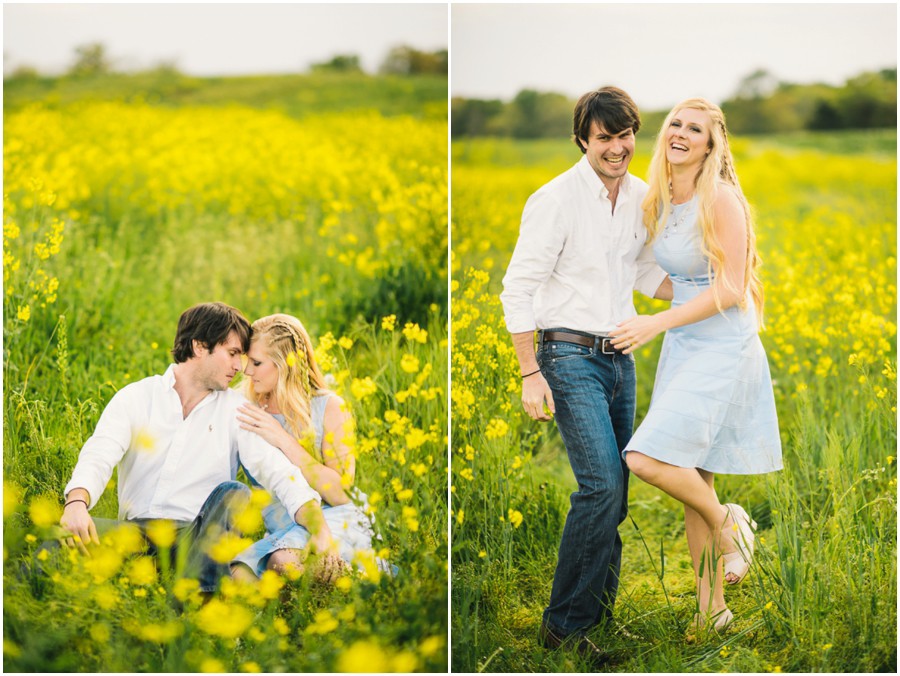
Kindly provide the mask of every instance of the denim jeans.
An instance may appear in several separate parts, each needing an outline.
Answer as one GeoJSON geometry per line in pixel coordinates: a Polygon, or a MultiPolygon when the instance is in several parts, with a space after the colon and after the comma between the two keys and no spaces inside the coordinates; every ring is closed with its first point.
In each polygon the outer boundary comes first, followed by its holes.
{"type": "MultiPolygon", "coordinates": [[[[250,491],[245,484],[235,481],[227,481],[218,485],[204,502],[197,517],[192,522],[175,520],[170,520],[176,527],[176,541],[169,551],[169,564],[179,577],[198,579],[201,592],[215,592],[220,578],[229,574],[229,563],[219,563],[207,556],[208,547],[226,532],[237,532],[233,525],[234,516],[242,511],[249,503],[250,491]]],[[[123,522],[115,519],[95,518],[94,523],[100,537],[125,523],[138,525],[147,542],[149,555],[159,556],[156,546],[146,537],[146,528],[148,524],[159,519],[131,519],[123,522]]],[[[43,548],[56,548],[58,543],[44,543],[43,548]]]]}
{"type": "MultiPolygon", "coordinates": [[[[563,636],[582,631],[611,619],[618,586],[622,547],[618,527],[626,518],[628,470],[620,454],[633,433],[636,393],[634,358],[629,355],[603,354],[598,343],[592,348],[564,342],[549,341],[540,345],[537,354],[538,364],[552,391],[556,409],[555,417],[579,489],[570,497],[570,509],[565,522],[549,604],[543,614],[544,624],[557,635],[563,636]]],[[[576,333],[569,329],[555,329],[576,333]]]]}

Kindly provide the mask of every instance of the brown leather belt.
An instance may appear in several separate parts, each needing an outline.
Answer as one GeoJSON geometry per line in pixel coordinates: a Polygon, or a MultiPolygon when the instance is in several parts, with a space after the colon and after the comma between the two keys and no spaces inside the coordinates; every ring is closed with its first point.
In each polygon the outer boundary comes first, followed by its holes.
{"type": "Polygon", "coordinates": [[[593,336],[562,331],[553,331],[541,330],[539,333],[539,342],[554,341],[571,343],[590,348],[599,348],[600,353],[609,355],[622,353],[622,349],[615,347],[612,343],[612,339],[606,336],[597,335],[593,336]]]}

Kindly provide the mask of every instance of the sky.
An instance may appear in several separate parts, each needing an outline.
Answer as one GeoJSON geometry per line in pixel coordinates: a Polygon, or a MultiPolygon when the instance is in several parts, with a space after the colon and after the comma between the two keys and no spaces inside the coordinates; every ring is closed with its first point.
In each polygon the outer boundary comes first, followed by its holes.
{"type": "Polygon", "coordinates": [[[357,54],[365,71],[375,72],[392,46],[407,45],[426,52],[448,48],[448,12],[446,4],[117,4],[28,4],[3,4],[4,73],[26,64],[46,73],[61,73],[71,64],[76,46],[99,42],[105,45],[117,68],[127,70],[150,68],[162,62],[174,62],[181,71],[193,75],[261,74],[305,71],[311,63],[326,61],[336,54],[357,54]]]}
{"type": "Polygon", "coordinates": [[[602,85],[616,85],[628,91],[641,108],[666,109],[687,97],[701,96],[718,103],[734,94],[742,78],[760,68],[770,71],[779,81],[798,83],[821,82],[838,85],[863,71],[897,67],[897,9],[895,4],[744,4],[722,3],[692,4],[474,4],[453,4],[451,10],[451,91],[455,97],[511,99],[524,88],[558,92],[573,98],[602,85]]]}

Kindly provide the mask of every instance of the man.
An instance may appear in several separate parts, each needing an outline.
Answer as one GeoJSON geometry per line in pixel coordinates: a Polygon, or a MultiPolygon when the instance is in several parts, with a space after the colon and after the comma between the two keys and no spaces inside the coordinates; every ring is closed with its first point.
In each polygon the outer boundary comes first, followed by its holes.
{"type": "Polygon", "coordinates": [[[236,409],[247,400],[227,386],[242,366],[241,357],[250,346],[250,324],[238,310],[222,303],[205,303],[190,308],[181,315],[172,352],[175,362],[165,373],[127,385],[115,394],[102,414],[93,435],[84,444],[70,482],[65,486],[65,506],[60,525],[72,534],[65,542],[89,555],[88,543],[99,544],[99,533],[118,525],[115,520],[92,519],[88,510],[97,503],[116,465],[118,469],[119,520],[143,526],[154,520],[171,519],[180,532],[179,545],[188,547],[187,569],[199,577],[201,592],[212,592],[228,568],[209,559],[204,550],[216,536],[232,529],[231,519],[247,504],[250,489],[235,480],[239,461],[294,515],[295,521],[311,530],[311,551],[322,553],[327,575],[338,565],[336,548],[322,514],[319,495],[309,486],[302,473],[278,450],[253,433],[239,428],[236,409]]]}
{"type": "Polygon", "coordinates": [[[577,164],[538,190],[527,201],[523,213],[519,238],[503,282],[502,300],[507,328],[511,333],[523,379],[522,401],[527,414],[539,422],[549,420],[544,404],[554,416],[578,484],[564,527],[550,599],[541,624],[540,641],[546,648],[569,647],[598,663],[606,657],[585,635],[590,628],[610,620],[617,590],[622,547],[617,528],[626,516],[628,470],[620,454],[632,434],[635,409],[635,373],[633,356],[619,353],[604,336],[619,322],[636,314],[632,296],[635,289],[655,298],[672,299],[671,283],[653,259],[642,223],[641,203],[648,186],[628,172],[641,120],[635,103],[624,91],[611,86],[581,96],[574,109],[574,141],[584,155],[577,164]]]}

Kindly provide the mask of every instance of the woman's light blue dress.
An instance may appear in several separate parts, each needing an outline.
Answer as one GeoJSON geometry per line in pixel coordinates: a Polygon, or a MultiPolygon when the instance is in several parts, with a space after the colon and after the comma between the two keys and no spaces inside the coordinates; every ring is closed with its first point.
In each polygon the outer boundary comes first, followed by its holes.
{"type": "MultiPolygon", "coordinates": [[[[244,563],[259,577],[265,571],[269,556],[275,551],[281,549],[303,549],[309,541],[309,531],[294,522],[292,517],[277,499],[273,499],[262,511],[267,534],[238,555],[231,563],[244,563]]],[[[352,491],[352,502],[333,507],[323,501],[322,508],[325,519],[335,539],[339,543],[341,558],[351,564],[357,551],[371,550],[373,535],[370,516],[365,515],[366,495],[358,491],[352,491]]],[[[315,434],[315,447],[321,450],[324,433],[324,415],[327,402],[333,393],[314,396],[311,402],[311,421],[315,434]]],[[[285,429],[287,424],[284,415],[278,413],[275,417],[285,429]]],[[[262,488],[254,478],[247,474],[253,487],[262,488]]],[[[379,567],[385,567],[382,561],[378,561],[379,567]]]]}
{"type": "MultiPolygon", "coordinates": [[[[770,372],[765,352],[758,335],[758,323],[753,302],[751,298],[744,309],[734,306],[705,320],[669,330],[665,335],[649,412],[623,452],[637,451],[666,463],[687,468],[700,468],[718,474],[760,474],[782,469],[782,452],[770,372]]],[[[669,273],[674,289],[673,307],[685,303],[709,288],[708,261],[701,251],[701,234],[698,222],[698,205],[696,197],[685,204],[674,205],[665,227],[657,237],[652,247],[658,264],[669,273]]]]}

